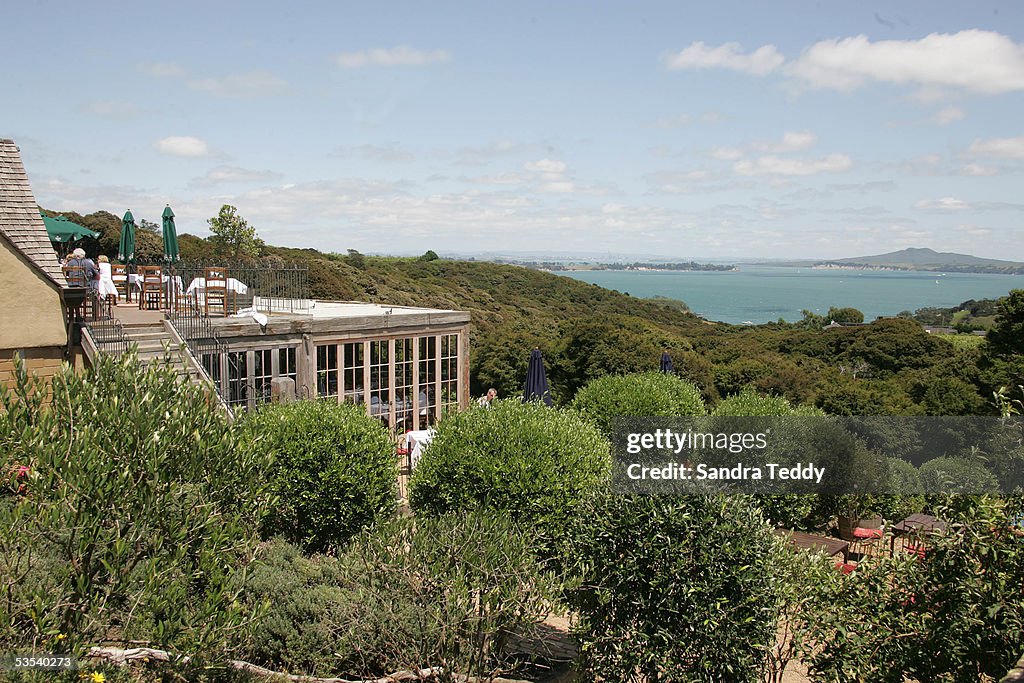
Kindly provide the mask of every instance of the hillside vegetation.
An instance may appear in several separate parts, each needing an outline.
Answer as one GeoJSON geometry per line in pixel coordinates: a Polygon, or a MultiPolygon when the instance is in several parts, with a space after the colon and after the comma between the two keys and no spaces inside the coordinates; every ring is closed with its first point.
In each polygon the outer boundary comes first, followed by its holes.
{"type": "MultiPolygon", "coordinates": [[[[698,386],[709,405],[746,387],[839,414],[976,414],[993,412],[992,392],[1003,384],[1015,385],[1016,372],[1003,372],[998,365],[982,363],[985,349],[954,344],[924,332],[919,322],[906,319],[879,320],[870,325],[824,330],[810,318],[800,323],[741,327],[709,322],[692,315],[678,301],[637,298],[566,277],[519,266],[439,259],[432,252],[413,258],[379,257],[267,246],[263,259],[295,262],[308,267],[311,297],[323,300],[348,300],[465,310],[471,312],[471,389],[476,395],[494,386],[504,398],[521,392],[530,350],[537,346],[543,351],[554,398],[562,405],[571,401],[579,388],[598,376],[657,370],[662,350],[671,352],[677,374],[698,386]]],[[[86,215],[64,214],[102,234],[93,249],[115,256],[121,221],[107,212],[86,215]]],[[[215,259],[213,244],[192,235],[179,236],[183,259],[215,259]]],[[[147,234],[143,240],[160,244],[157,234],[147,234]]]]}

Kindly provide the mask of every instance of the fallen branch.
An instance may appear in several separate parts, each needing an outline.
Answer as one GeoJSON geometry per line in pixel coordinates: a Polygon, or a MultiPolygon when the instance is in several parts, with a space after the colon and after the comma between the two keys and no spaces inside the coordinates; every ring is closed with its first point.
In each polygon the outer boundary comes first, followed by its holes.
{"type": "MultiPolygon", "coordinates": [[[[415,670],[398,671],[381,678],[356,680],[333,677],[326,678],[277,672],[252,663],[239,660],[228,660],[228,665],[235,669],[257,676],[283,679],[297,683],[400,683],[412,681],[425,681],[436,680],[443,672],[441,666],[415,670]]],[[[157,661],[168,662],[173,660],[186,665],[192,659],[187,656],[177,657],[168,652],[147,647],[139,647],[126,649],[111,647],[94,647],[89,650],[88,657],[103,659],[118,665],[127,666],[133,661],[157,661]]],[[[488,678],[460,675],[456,675],[455,679],[464,683],[530,683],[527,681],[502,678],[488,678]]]]}

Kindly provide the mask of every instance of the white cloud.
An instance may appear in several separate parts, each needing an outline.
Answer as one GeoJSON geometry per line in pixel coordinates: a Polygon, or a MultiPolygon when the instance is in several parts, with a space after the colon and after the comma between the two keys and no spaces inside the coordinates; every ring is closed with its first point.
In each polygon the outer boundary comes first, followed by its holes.
{"type": "Polygon", "coordinates": [[[547,159],[546,158],[535,162],[529,162],[524,165],[527,170],[547,174],[563,174],[566,170],[566,164],[562,161],[547,159]]]}
{"type": "Polygon", "coordinates": [[[752,148],[762,151],[781,153],[806,150],[811,147],[816,143],[817,139],[816,135],[810,131],[801,131],[797,132],[785,132],[781,142],[773,143],[755,143],[752,148]]]}
{"type": "Polygon", "coordinates": [[[742,149],[735,147],[713,147],[708,155],[715,159],[725,161],[734,161],[740,159],[744,156],[744,152],[742,149]]]}
{"type": "Polygon", "coordinates": [[[765,45],[748,54],[743,52],[739,43],[732,42],[716,47],[710,47],[701,42],[695,42],[680,52],[664,55],[662,61],[669,70],[694,70],[714,68],[722,68],[754,75],[767,75],[782,65],[785,59],[773,45],[765,45]]]}
{"type": "Polygon", "coordinates": [[[174,62],[147,62],[139,65],[138,69],[145,74],[155,78],[180,78],[184,76],[186,72],[181,66],[174,62]]]}
{"type": "Polygon", "coordinates": [[[939,110],[931,117],[931,121],[940,125],[946,125],[958,120],[962,120],[965,116],[965,112],[961,108],[950,105],[939,110]]]}
{"type": "Polygon", "coordinates": [[[428,50],[420,50],[406,46],[398,46],[393,48],[378,48],[355,52],[345,52],[337,54],[333,58],[336,64],[345,68],[360,68],[368,66],[423,66],[433,64],[450,62],[451,58],[450,52],[442,49],[428,50]]]}
{"type": "Polygon", "coordinates": [[[759,157],[755,160],[744,160],[737,162],[734,166],[734,171],[740,175],[766,175],[805,176],[828,172],[832,173],[845,171],[852,167],[852,160],[845,154],[830,154],[825,157],[817,159],[803,159],[783,158],[772,155],[759,157]]]}
{"type": "Polygon", "coordinates": [[[212,169],[203,176],[192,180],[189,184],[194,187],[207,187],[224,184],[269,182],[277,180],[281,177],[280,173],[268,170],[260,171],[228,166],[219,166],[212,169]]]}
{"type": "Polygon", "coordinates": [[[986,157],[1012,159],[1024,159],[1024,136],[1009,138],[997,138],[985,140],[978,139],[973,142],[968,150],[970,154],[986,157]]]}
{"type": "Polygon", "coordinates": [[[969,204],[963,200],[952,197],[945,197],[935,200],[921,200],[915,203],[914,207],[918,209],[930,211],[959,211],[971,208],[969,204]]]}
{"type": "Polygon", "coordinates": [[[287,91],[287,82],[283,79],[272,73],[264,71],[252,71],[248,72],[193,80],[188,82],[188,86],[193,89],[220,97],[240,97],[244,98],[277,95],[287,91]]]}
{"type": "Polygon", "coordinates": [[[190,136],[171,136],[160,139],[156,142],[155,147],[158,152],[172,156],[187,157],[203,157],[209,155],[209,149],[206,142],[196,137],[190,136]]]}
{"type": "Polygon", "coordinates": [[[937,87],[950,87],[987,94],[996,94],[1024,89],[1024,47],[996,32],[971,29],[952,34],[933,33],[918,40],[890,40],[872,42],[866,35],[821,41],[806,49],[799,58],[787,64],[785,72],[812,87],[851,90],[871,81],[937,87]]]}
{"type": "Polygon", "coordinates": [[[486,164],[496,159],[530,153],[536,153],[541,147],[535,144],[519,143],[505,139],[499,139],[485,145],[472,147],[468,146],[457,149],[455,163],[461,165],[481,165],[486,164]]]}
{"type": "Polygon", "coordinates": [[[873,41],[866,35],[822,40],[806,48],[800,56],[789,61],[772,45],[765,45],[750,53],[744,53],[738,43],[728,43],[714,48],[697,41],[680,52],[662,58],[667,67],[672,70],[722,68],[764,77],[775,72],[783,73],[809,87],[842,90],[852,90],[870,82],[918,86],[919,95],[935,101],[934,96],[945,97],[944,90],[949,88],[985,94],[996,94],[1024,90],[1024,46],[997,32],[972,29],[952,34],[933,33],[916,40],[895,40],[873,41]]]}
{"type": "Polygon", "coordinates": [[[963,169],[965,174],[971,176],[989,176],[996,175],[998,171],[995,168],[983,166],[976,163],[969,163],[963,169]]]}

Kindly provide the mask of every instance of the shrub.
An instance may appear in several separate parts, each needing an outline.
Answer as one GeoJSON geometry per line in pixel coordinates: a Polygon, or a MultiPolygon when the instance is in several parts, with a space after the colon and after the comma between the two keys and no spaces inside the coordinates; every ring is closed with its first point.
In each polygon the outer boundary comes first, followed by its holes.
{"type": "Polygon", "coordinates": [[[889,484],[889,489],[892,493],[875,497],[875,510],[883,517],[892,522],[897,522],[914,513],[921,512],[925,505],[924,491],[919,472],[910,462],[897,458],[887,458],[886,463],[888,468],[889,484]]]}
{"type": "Polygon", "coordinates": [[[788,400],[782,397],[762,395],[750,388],[746,388],[739,393],[732,395],[721,401],[711,413],[715,416],[782,416],[796,414],[793,407],[788,400]]]}
{"type": "Polygon", "coordinates": [[[481,506],[506,511],[517,521],[539,532],[541,552],[551,549],[551,541],[559,536],[570,513],[585,497],[608,481],[610,470],[609,444],[597,429],[574,412],[551,409],[536,403],[523,404],[516,401],[497,401],[488,410],[474,410],[450,416],[438,425],[437,432],[412,475],[410,501],[417,513],[436,515],[451,511],[465,511],[481,506]]]}
{"type": "Polygon", "coordinates": [[[274,610],[258,624],[246,655],[264,666],[322,676],[341,675],[377,678],[393,671],[433,666],[464,675],[495,676],[512,668],[507,645],[511,632],[528,637],[547,612],[549,577],[541,572],[531,552],[532,535],[501,516],[478,512],[416,519],[406,517],[389,520],[358,536],[338,559],[324,556],[303,557],[296,548],[279,539],[268,545],[254,568],[247,601],[271,601],[274,610]]]}
{"type": "Polygon", "coordinates": [[[740,498],[692,496],[604,496],[597,497],[573,518],[566,555],[577,558],[575,587],[567,592],[568,602],[580,614],[581,666],[588,680],[624,681],[645,680],[759,681],[765,662],[765,649],[775,641],[777,592],[774,586],[778,554],[787,551],[756,509],[740,498]]]}
{"type": "Polygon", "coordinates": [[[0,575],[4,576],[5,599],[0,602],[0,650],[28,647],[41,651],[77,653],[106,638],[136,638],[205,660],[224,656],[228,634],[240,629],[253,613],[239,604],[229,580],[247,561],[256,544],[255,527],[270,501],[264,486],[267,464],[235,431],[200,388],[178,382],[174,369],[157,363],[144,370],[132,354],[118,359],[102,356],[93,371],[76,375],[67,365],[51,382],[49,407],[42,406],[45,386],[28,378],[18,362],[18,385],[13,393],[0,386],[0,471],[9,472],[14,465],[30,467],[23,494],[0,499],[0,575]]]}
{"type": "Polygon", "coordinates": [[[1024,601],[1021,592],[1024,581],[1024,545],[1020,523],[1024,510],[1021,498],[1002,499],[979,496],[950,496],[951,506],[938,512],[951,525],[945,534],[930,538],[923,560],[912,556],[861,564],[837,590],[823,591],[830,608],[822,611],[811,627],[810,638],[828,645],[814,650],[805,660],[815,680],[907,681],[964,681],[997,680],[1012,667],[1024,636],[1024,601]]]}
{"type": "Polygon", "coordinates": [[[624,375],[608,375],[591,381],[577,393],[572,404],[583,416],[593,421],[607,435],[611,435],[613,419],[618,416],[697,416],[705,414],[705,406],[699,389],[691,383],[674,376],[659,372],[647,372],[624,375]]]}
{"type": "Polygon", "coordinates": [[[264,531],[268,535],[279,534],[310,551],[321,551],[342,546],[354,535],[395,509],[397,498],[397,462],[395,445],[380,422],[368,416],[362,407],[326,401],[301,401],[293,403],[269,405],[245,421],[245,430],[264,452],[273,457],[272,490],[280,500],[265,520],[264,531]]]}
{"type": "Polygon", "coordinates": [[[921,484],[925,493],[933,500],[936,495],[951,494],[975,494],[999,491],[999,483],[995,476],[979,463],[965,457],[939,457],[928,461],[920,466],[919,473],[921,484]]]}

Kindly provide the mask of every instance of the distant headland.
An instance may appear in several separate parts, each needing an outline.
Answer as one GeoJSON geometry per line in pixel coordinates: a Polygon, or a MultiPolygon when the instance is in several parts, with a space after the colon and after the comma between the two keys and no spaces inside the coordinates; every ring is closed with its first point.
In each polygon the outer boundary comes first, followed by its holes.
{"type": "Polygon", "coordinates": [[[954,273],[1024,274],[1024,263],[984,258],[951,252],[937,252],[928,248],[908,248],[903,250],[877,255],[825,260],[807,260],[763,263],[758,265],[805,267],[821,269],[878,270],[915,271],[954,273]]]}

